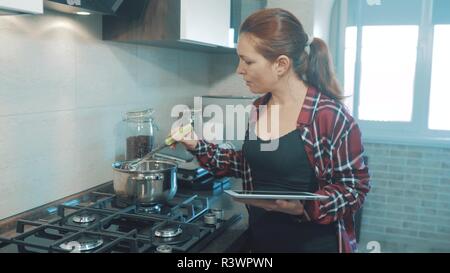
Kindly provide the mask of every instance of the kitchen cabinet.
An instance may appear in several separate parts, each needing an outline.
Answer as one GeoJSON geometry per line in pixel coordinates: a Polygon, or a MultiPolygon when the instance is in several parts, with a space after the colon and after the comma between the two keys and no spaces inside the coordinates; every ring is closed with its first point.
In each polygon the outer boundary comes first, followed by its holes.
{"type": "Polygon", "coordinates": [[[181,48],[215,52],[231,52],[234,50],[232,41],[229,37],[231,14],[231,4],[230,0],[211,1],[207,0],[134,0],[121,7],[118,11],[116,16],[103,16],[103,39],[106,40],[135,43],[145,44],[157,46],[181,48]],[[136,15],[135,10],[141,10],[140,14],[136,15]],[[133,13],[133,17],[128,15],[133,13]]]}
{"type": "Polygon", "coordinates": [[[121,0],[103,0],[99,1],[73,0],[45,0],[44,5],[46,9],[54,10],[60,12],[70,14],[81,14],[86,13],[104,15],[115,15],[118,8],[127,1],[121,0]]]}
{"type": "Polygon", "coordinates": [[[229,39],[230,17],[231,7],[230,0],[213,1],[195,0],[180,0],[180,7],[181,16],[180,21],[180,39],[184,41],[197,43],[203,43],[207,45],[229,47],[229,39]]]}
{"type": "Polygon", "coordinates": [[[43,14],[43,0],[0,0],[0,15],[17,14],[43,14]]]}

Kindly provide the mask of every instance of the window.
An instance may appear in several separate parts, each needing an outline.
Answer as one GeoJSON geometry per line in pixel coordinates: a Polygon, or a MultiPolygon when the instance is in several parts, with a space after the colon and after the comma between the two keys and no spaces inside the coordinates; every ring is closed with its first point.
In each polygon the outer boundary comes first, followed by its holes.
{"type": "Polygon", "coordinates": [[[364,26],[362,32],[361,67],[361,76],[359,110],[358,117],[362,120],[411,122],[412,117],[412,113],[414,89],[414,80],[416,65],[416,60],[418,36],[418,26],[364,26]],[[381,104],[384,108],[380,111],[381,104]]]}
{"type": "Polygon", "coordinates": [[[355,72],[356,54],[357,27],[347,27],[345,37],[345,60],[344,58],[345,66],[345,71],[344,88],[345,92],[344,95],[346,98],[344,102],[347,106],[350,112],[353,112],[354,107],[353,106],[354,101],[353,97],[354,93],[355,72]]]}
{"type": "Polygon", "coordinates": [[[358,0],[348,0],[348,5],[340,5],[346,8],[345,47],[339,51],[343,52],[343,66],[339,66],[344,68],[344,87],[346,96],[351,95],[345,101],[363,130],[363,135],[374,140],[378,138],[385,140],[390,138],[398,140],[415,137],[419,142],[429,141],[431,137],[438,137],[450,144],[450,108],[447,103],[450,99],[450,85],[446,80],[448,73],[446,67],[450,62],[450,0],[386,0],[376,1],[358,0]]]}
{"type": "Polygon", "coordinates": [[[433,57],[432,62],[431,89],[429,113],[429,129],[436,130],[450,130],[450,108],[448,104],[450,100],[450,85],[448,81],[448,66],[450,63],[450,25],[436,25],[434,28],[433,57]]]}

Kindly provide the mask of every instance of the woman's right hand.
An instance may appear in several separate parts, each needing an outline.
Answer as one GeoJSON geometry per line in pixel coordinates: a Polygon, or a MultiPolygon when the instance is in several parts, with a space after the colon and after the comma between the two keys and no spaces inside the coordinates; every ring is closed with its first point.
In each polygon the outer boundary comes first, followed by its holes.
{"type": "Polygon", "coordinates": [[[196,135],[192,126],[187,126],[190,128],[186,128],[186,126],[180,126],[172,129],[170,134],[171,135],[167,136],[173,138],[176,142],[170,146],[172,147],[170,148],[174,149],[177,143],[181,143],[189,150],[194,151],[198,143],[198,136],[196,135]]]}

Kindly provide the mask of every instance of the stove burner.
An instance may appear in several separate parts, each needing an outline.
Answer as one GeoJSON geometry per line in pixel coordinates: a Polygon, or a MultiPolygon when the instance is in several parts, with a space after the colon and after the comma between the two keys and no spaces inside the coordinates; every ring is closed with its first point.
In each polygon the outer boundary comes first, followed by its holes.
{"type": "Polygon", "coordinates": [[[77,215],[72,217],[73,222],[80,224],[85,224],[93,222],[97,219],[96,218],[94,215],[77,215]]]}
{"type": "Polygon", "coordinates": [[[179,235],[183,232],[180,226],[178,225],[177,225],[170,224],[163,227],[157,229],[154,234],[155,234],[155,236],[162,238],[171,238],[175,237],[179,235]]]}
{"type": "Polygon", "coordinates": [[[157,253],[172,253],[172,247],[168,245],[161,245],[157,247],[156,250],[157,253]]]}
{"type": "Polygon", "coordinates": [[[176,224],[168,224],[164,226],[157,229],[154,233],[155,237],[153,239],[153,244],[157,246],[166,245],[174,245],[181,244],[191,239],[193,235],[188,233],[190,232],[183,231],[180,225],[176,224]]]}
{"type": "Polygon", "coordinates": [[[104,240],[100,239],[86,238],[81,238],[77,241],[72,241],[65,243],[60,244],[60,248],[76,253],[87,251],[94,249],[102,245],[104,240]]]}
{"type": "Polygon", "coordinates": [[[158,204],[154,205],[148,206],[141,206],[138,210],[138,212],[149,214],[159,214],[161,211],[162,206],[158,204]]]}
{"type": "Polygon", "coordinates": [[[208,225],[216,225],[217,223],[217,217],[215,213],[208,213],[204,215],[204,223],[208,225]]]}
{"type": "Polygon", "coordinates": [[[152,243],[152,244],[156,246],[167,245],[180,245],[192,239],[192,235],[186,233],[182,233],[181,235],[174,237],[162,238],[164,237],[155,237],[152,243]]]}
{"type": "Polygon", "coordinates": [[[224,211],[223,209],[213,208],[212,210],[211,208],[211,213],[215,214],[217,220],[223,220],[224,218],[224,211]]]}

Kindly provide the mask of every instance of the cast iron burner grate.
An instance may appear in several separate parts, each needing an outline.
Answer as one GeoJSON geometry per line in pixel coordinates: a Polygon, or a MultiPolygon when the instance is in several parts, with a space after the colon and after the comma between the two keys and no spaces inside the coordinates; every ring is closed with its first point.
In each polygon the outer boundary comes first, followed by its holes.
{"type": "Polygon", "coordinates": [[[49,220],[32,221],[19,220],[16,225],[16,236],[12,238],[0,238],[0,252],[39,252],[85,252],[89,253],[106,252],[120,252],[124,253],[143,252],[159,252],[169,250],[175,252],[199,252],[232,225],[241,219],[242,215],[234,215],[228,219],[222,219],[215,225],[209,225],[204,222],[204,215],[210,212],[208,199],[194,195],[189,196],[179,194],[167,204],[163,204],[160,210],[155,211],[138,205],[130,205],[124,208],[115,206],[115,201],[117,197],[113,194],[97,192],[92,192],[78,199],[69,201],[55,208],[46,209],[48,212],[57,211],[49,220]]]}

